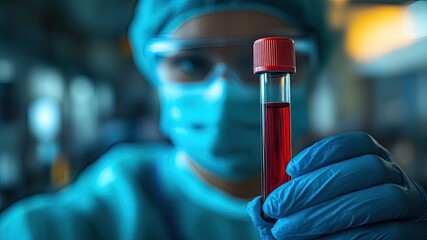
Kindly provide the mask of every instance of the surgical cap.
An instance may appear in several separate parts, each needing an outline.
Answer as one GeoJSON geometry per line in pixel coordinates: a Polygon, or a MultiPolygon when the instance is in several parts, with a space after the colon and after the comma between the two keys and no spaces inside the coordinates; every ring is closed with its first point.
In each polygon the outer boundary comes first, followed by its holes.
{"type": "Polygon", "coordinates": [[[152,67],[146,60],[144,56],[144,48],[146,43],[153,37],[168,34],[190,19],[205,14],[224,11],[243,10],[253,10],[263,12],[278,17],[283,20],[289,22],[304,31],[312,32],[318,36],[320,50],[319,54],[321,60],[324,60],[328,54],[330,45],[328,39],[329,35],[325,17],[325,6],[326,4],[324,0],[140,0],[136,7],[134,17],[129,28],[129,37],[135,62],[139,70],[151,81],[154,76],[152,67]]]}

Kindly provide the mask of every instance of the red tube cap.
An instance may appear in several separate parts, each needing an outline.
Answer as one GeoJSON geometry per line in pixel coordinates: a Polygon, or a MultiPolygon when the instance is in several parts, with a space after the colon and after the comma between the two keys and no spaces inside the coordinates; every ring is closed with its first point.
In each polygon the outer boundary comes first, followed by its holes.
{"type": "Polygon", "coordinates": [[[255,41],[253,46],[254,60],[254,66],[253,70],[254,74],[270,71],[273,72],[286,72],[295,73],[296,71],[295,57],[294,42],[292,39],[283,37],[269,37],[267,38],[262,38],[255,41]]]}

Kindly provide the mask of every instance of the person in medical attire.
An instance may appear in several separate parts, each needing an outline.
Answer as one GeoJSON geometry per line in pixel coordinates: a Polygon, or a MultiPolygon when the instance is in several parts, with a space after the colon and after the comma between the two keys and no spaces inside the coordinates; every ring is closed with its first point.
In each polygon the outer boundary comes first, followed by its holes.
{"type": "Polygon", "coordinates": [[[427,239],[427,199],[425,191],[399,168],[392,156],[367,133],[359,132],[344,133],[324,139],[296,154],[287,167],[287,172],[293,179],[279,187],[261,205],[260,194],[261,149],[260,135],[259,83],[257,77],[252,74],[252,44],[257,38],[269,36],[286,36],[295,40],[297,59],[297,73],[292,78],[292,95],[293,139],[299,139],[308,128],[306,105],[307,87],[314,75],[327,59],[330,46],[325,21],[324,1],[258,0],[144,0],[138,3],[128,31],[136,66],[157,91],[160,101],[160,128],[170,143],[162,142],[118,145],[85,170],[74,183],[57,193],[36,195],[18,202],[4,211],[0,217],[0,239],[295,239],[308,239],[322,237],[329,239],[427,239]],[[261,208],[268,217],[276,218],[278,222],[267,222],[261,216],[261,208]]]}

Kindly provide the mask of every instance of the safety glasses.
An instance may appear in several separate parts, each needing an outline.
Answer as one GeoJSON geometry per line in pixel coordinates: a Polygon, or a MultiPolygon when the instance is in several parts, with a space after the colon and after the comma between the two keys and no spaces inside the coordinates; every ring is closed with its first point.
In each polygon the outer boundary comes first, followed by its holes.
{"type": "MultiPolygon", "coordinates": [[[[146,46],[145,52],[146,60],[149,61],[154,68],[161,82],[169,82],[186,84],[199,83],[205,81],[218,64],[223,64],[232,69],[245,84],[258,84],[258,79],[253,73],[253,42],[260,37],[217,38],[201,39],[176,39],[165,37],[158,37],[150,40],[146,46]]],[[[315,39],[310,35],[284,35],[293,39],[295,43],[297,68],[297,74],[293,77],[293,81],[298,81],[299,76],[303,76],[299,72],[310,71],[317,63],[317,48],[315,39]]]]}

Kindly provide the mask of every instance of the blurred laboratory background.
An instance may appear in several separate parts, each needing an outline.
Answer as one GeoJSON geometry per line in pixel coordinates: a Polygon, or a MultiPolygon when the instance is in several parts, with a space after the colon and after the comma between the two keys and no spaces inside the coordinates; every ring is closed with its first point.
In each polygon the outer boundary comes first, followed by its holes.
{"type": "MultiPolygon", "coordinates": [[[[156,141],[162,139],[158,129],[158,105],[155,93],[135,68],[126,36],[128,24],[132,16],[136,0],[0,0],[0,212],[15,201],[35,193],[56,191],[73,182],[83,169],[114,145],[121,142],[144,141],[156,141]]],[[[334,48],[330,63],[314,83],[313,92],[309,99],[312,139],[317,139],[340,132],[356,130],[367,131],[394,154],[396,160],[409,175],[427,187],[427,1],[379,0],[329,0],[328,18],[331,29],[334,48]]]]}

